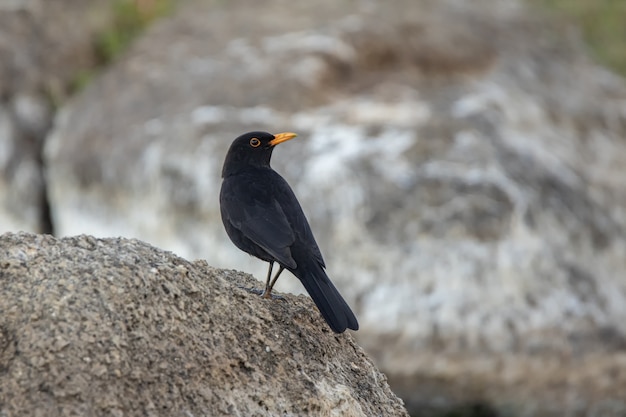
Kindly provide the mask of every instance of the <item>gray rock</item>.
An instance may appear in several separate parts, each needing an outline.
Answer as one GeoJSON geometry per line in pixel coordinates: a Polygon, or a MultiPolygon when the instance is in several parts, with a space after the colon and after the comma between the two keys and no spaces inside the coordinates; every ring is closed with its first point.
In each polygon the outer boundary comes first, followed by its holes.
{"type": "Polygon", "coordinates": [[[40,159],[40,144],[36,138],[28,135],[23,131],[11,105],[3,106],[0,102],[0,230],[41,230],[43,226],[42,221],[42,209],[45,203],[43,174],[40,159]]]}
{"type": "MultiPolygon", "coordinates": [[[[302,137],[280,147],[274,154],[274,165],[293,186],[310,219],[334,281],[354,308],[362,326],[357,336],[414,409],[442,408],[479,401],[503,410],[543,415],[623,410],[626,295],[626,88],[622,80],[588,61],[575,37],[563,37],[553,28],[526,15],[514,2],[480,1],[464,7],[456,2],[409,1],[389,3],[284,2],[276,0],[259,4],[193,2],[153,30],[118,64],[63,110],[46,148],[55,225],[61,234],[90,233],[101,236],[136,236],[188,257],[203,257],[216,266],[243,268],[262,278],[266,265],[241,253],[228,242],[220,223],[217,199],[221,161],[233,137],[248,130],[297,131],[302,137]]],[[[297,280],[283,277],[282,289],[298,290],[297,280]]]]}
{"type": "Polygon", "coordinates": [[[243,288],[262,285],[247,274],[212,268],[203,261],[190,262],[137,240],[104,239],[82,236],[58,240],[48,236],[21,233],[0,235],[0,392],[0,416],[111,416],[233,415],[260,416],[340,415],[345,416],[408,416],[400,400],[392,393],[384,377],[349,334],[336,336],[327,327],[307,297],[286,295],[284,300],[267,301],[243,288]]]}
{"type": "Polygon", "coordinates": [[[67,95],[70,87],[80,73],[94,66],[93,35],[111,18],[106,16],[105,4],[109,9],[108,0],[92,0],[86,1],[68,0],[48,1],[30,0],[26,1],[0,1],[0,230],[50,231],[45,184],[41,158],[43,140],[51,127],[53,115],[53,102],[60,103],[67,95]]]}

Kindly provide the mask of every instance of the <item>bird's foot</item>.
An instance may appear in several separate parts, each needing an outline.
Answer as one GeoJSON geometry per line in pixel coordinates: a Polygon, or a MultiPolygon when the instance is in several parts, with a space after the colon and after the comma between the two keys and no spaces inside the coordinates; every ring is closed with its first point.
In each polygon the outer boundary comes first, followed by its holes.
{"type": "Polygon", "coordinates": [[[282,300],[284,300],[284,298],[285,297],[270,293],[269,294],[266,290],[262,289],[255,288],[239,287],[249,292],[260,296],[267,299],[282,300]]]}
{"type": "Polygon", "coordinates": [[[282,296],[277,295],[267,291],[268,290],[266,290],[261,293],[261,297],[267,299],[280,300],[284,300],[284,297],[282,296]]]}
{"type": "Polygon", "coordinates": [[[264,290],[256,288],[252,288],[241,286],[238,287],[248,292],[258,295],[262,295],[264,294],[264,290]]]}

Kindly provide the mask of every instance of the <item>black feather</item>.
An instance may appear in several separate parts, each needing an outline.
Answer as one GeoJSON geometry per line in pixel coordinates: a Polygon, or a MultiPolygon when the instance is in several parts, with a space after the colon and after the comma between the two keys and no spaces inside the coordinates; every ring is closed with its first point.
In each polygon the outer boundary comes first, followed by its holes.
{"type": "Polygon", "coordinates": [[[235,245],[242,250],[267,262],[277,262],[298,277],[333,331],[340,333],[348,329],[358,330],[358,322],[352,311],[324,271],[325,263],[303,211],[294,193],[286,181],[270,167],[271,154],[278,137],[287,140],[295,135],[280,134],[275,136],[264,132],[250,132],[235,139],[227,154],[222,173],[223,181],[220,196],[221,215],[227,233],[235,245]]]}

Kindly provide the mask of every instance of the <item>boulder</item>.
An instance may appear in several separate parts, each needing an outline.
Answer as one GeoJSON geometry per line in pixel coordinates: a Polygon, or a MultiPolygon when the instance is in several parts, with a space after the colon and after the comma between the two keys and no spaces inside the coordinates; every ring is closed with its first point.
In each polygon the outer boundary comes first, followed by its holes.
{"type": "Polygon", "coordinates": [[[119,238],[99,239],[86,235],[62,239],[23,233],[0,235],[0,381],[0,416],[170,416],[174,415],[217,416],[297,416],[301,415],[346,416],[408,416],[401,402],[391,391],[385,378],[348,333],[337,335],[330,331],[308,297],[287,295],[281,300],[266,300],[245,289],[262,285],[250,276],[233,270],[218,270],[201,261],[191,262],[137,240],[119,238]]]}
{"type": "Polygon", "coordinates": [[[55,106],[64,100],[81,74],[94,68],[94,56],[93,39],[95,34],[109,19],[105,12],[107,0],[61,0],[57,1],[0,1],[0,230],[52,231],[47,204],[46,186],[42,157],[43,140],[51,127],[55,106]]]}
{"type": "MultiPolygon", "coordinates": [[[[295,131],[301,136],[275,150],[272,164],[294,186],[327,261],[329,275],[354,309],[362,325],[357,337],[414,411],[437,410],[482,403],[501,412],[550,415],[625,411],[625,392],[626,296],[626,88],[623,80],[589,60],[573,32],[529,15],[515,2],[477,1],[467,5],[455,1],[317,2],[270,0],[262,3],[197,1],[186,3],[176,15],[152,28],[126,56],[61,111],[46,151],[53,220],[60,235],[135,236],[188,257],[201,257],[216,266],[243,269],[263,278],[266,265],[240,252],[228,241],[220,223],[218,201],[221,163],[230,143],[238,135],[249,130],[295,131]]],[[[279,280],[279,288],[298,292],[298,281],[287,275],[279,280]]]]}

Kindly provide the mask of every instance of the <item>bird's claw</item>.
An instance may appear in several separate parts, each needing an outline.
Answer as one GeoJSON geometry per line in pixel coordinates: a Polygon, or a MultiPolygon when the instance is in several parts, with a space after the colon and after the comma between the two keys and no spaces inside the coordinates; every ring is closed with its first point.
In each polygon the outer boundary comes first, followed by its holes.
{"type": "Polygon", "coordinates": [[[283,300],[286,299],[282,296],[277,295],[272,293],[265,290],[265,291],[262,292],[261,297],[267,299],[279,300],[283,300]]]}
{"type": "Polygon", "coordinates": [[[262,295],[264,291],[260,289],[255,288],[251,288],[247,287],[239,286],[239,288],[243,289],[248,292],[258,295],[262,295]]]}
{"type": "Polygon", "coordinates": [[[268,293],[267,290],[263,289],[253,288],[243,287],[239,287],[253,294],[258,295],[264,298],[269,299],[280,300],[284,300],[284,297],[276,294],[268,293]]]}

